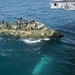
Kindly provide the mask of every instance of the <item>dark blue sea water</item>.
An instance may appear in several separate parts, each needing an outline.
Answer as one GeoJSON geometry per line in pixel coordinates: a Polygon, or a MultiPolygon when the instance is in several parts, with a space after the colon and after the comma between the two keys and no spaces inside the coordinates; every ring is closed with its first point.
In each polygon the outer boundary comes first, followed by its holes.
{"type": "Polygon", "coordinates": [[[65,37],[59,40],[42,41],[38,43],[31,43],[33,44],[26,43],[20,39],[14,38],[15,37],[4,36],[0,35],[0,75],[75,75],[75,11],[71,11],[61,10],[55,10],[51,9],[49,4],[50,2],[50,0],[0,0],[0,22],[4,20],[6,21],[7,20],[10,22],[14,22],[16,20],[21,17],[26,20],[26,19],[30,19],[39,20],[47,26],[49,26],[57,30],[62,31],[65,35],[65,37]]]}

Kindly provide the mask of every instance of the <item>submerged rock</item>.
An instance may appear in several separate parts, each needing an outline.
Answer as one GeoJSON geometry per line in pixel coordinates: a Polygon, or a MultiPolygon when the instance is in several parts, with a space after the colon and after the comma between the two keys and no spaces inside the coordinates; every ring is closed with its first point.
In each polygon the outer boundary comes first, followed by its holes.
{"type": "Polygon", "coordinates": [[[27,23],[24,22],[22,18],[20,18],[16,23],[10,24],[6,21],[6,22],[3,21],[0,25],[0,34],[9,35],[15,36],[21,38],[25,39],[29,39],[33,38],[34,39],[45,38],[56,39],[64,37],[64,34],[63,33],[50,28],[51,27],[47,27],[43,24],[38,21],[38,22],[33,21],[35,20],[28,20],[27,23]]]}

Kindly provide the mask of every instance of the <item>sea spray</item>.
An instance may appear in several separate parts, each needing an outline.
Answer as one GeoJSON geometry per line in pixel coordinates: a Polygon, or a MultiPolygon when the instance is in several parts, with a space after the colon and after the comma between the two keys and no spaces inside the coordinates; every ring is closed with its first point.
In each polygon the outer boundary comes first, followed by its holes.
{"type": "Polygon", "coordinates": [[[41,59],[37,64],[33,70],[32,73],[32,75],[41,75],[41,74],[43,71],[43,69],[44,71],[46,67],[50,64],[52,59],[48,56],[43,56],[45,57],[41,57],[41,59]]]}

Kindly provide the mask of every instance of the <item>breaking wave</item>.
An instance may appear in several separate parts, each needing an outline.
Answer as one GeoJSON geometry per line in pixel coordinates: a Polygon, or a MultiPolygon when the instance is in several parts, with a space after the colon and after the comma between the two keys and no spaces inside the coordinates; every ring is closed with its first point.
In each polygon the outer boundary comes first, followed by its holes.
{"type": "Polygon", "coordinates": [[[45,41],[49,41],[51,39],[47,38],[43,38],[45,39],[22,39],[24,42],[29,44],[38,43],[45,40],[45,41]]]}

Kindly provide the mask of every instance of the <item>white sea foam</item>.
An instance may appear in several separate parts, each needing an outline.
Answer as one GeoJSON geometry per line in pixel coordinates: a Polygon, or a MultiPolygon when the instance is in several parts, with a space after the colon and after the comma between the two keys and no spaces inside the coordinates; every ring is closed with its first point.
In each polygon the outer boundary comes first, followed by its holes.
{"type": "Polygon", "coordinates": [[[38,43],[44,40],[47,41],[51,40],[49,38],[45,38],[43,39],[21,39],[26,43],[30,44],[34,43],[38,43]]]}

